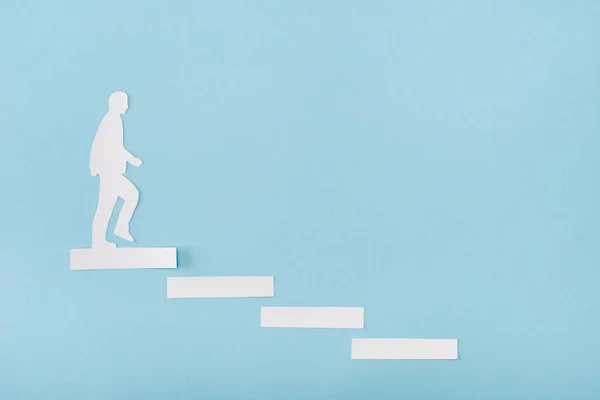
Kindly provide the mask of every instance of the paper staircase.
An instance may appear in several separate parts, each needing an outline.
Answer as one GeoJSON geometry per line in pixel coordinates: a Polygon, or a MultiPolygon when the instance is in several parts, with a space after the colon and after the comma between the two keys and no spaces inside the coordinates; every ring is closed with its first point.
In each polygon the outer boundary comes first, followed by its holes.
{"type": "MultiPolygon", "coordinates": [[[[274,297],[274,276],[232,276],[228,277],[167,277],[167,298],[172,299],[233,298],[249,298],[274,297]]],[[[266,328],[358,329],[364,329],[364,307],[261,307],[261,327],[266,328]]],[[[392,338],[352,338],[351,359],[458,359],[458,344],[456,339],[414,339],[392,338]]],[[[109,269],[147,269],[162,268],[171,269],[177,267],[176,248],[116,248],[99,251],[90,249],[72,249],[70,253],[70,270],[109,269]]]]}

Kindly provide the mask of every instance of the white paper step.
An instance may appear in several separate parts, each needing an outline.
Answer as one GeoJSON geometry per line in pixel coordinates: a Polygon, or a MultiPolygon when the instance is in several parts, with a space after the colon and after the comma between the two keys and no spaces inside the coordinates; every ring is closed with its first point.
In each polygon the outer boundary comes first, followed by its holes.
{"type": "Polygon", "coordinates": [[[238,276],[236,277],[171,277],[167,278],[167,298],[238,298],[261,297],[274,297],[274,278],[271,276],[262,276],[242,277],[238,276]]]}
{"type": "Polygon", "coordinates": [[[261,327],[280,328],[331,328],[364,329],[364,307],[261,307],[261,327]]]}
{"type": "Polygon", "coordinates": [[[351,359],[407,359],[414,360],[418,359],[427,360],[432,360],[436,359],[445,360],[453,360],[458,359],[458,339],[414,339],[392,338],[353,338],[352,342],[351,359]]]}
{"type": "Polygon", "coordinates": [[[177,267],[176,248],[144,248],[128,247],[124,248],[104,249],[70,249],[70,270],[93,270],[116,269],[161,269],[166,268],[171,269],[177,267]]]}

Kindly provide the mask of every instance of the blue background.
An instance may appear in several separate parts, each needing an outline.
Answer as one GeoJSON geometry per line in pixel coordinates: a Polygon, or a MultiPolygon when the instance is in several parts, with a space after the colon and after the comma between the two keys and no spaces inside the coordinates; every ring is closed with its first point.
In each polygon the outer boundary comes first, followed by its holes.
{"type": "Polygon", "coordinates": [[[0,399],[596,399],[600,396],[599,347],[600,266],[600,49],[600,1],[173,1],[1,1],[0,115],[1,153],[0,399]],[[69,248],[88,247],[98,185],[88,172],[89,148],[112,91],[128,91],[131,109],[124,117],[126,146],[146,164],[127,173],[143,194],[131,228],[140,246],[178,246],[180,270],[69,272],[69,248]],[[166,300],[166,276],[275,275],[277,296],[272,299],[166,300]],[[460,361],[350,361],[351,337],[416,337],[460,339],[460,361]],[[260,329],[260,305],[365,306],[365,331],[260,329]]]}

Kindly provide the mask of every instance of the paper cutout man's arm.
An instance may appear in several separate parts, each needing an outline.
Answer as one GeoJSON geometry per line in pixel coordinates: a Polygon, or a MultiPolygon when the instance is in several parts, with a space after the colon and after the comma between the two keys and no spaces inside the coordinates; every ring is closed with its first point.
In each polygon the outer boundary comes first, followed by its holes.
{"type": "Polygon", "coordinates": [[[136,167],[141,166],[142,160],[138,158],[131,153],[125,149],[123,141],[123,127],[121,119],[119,118],[118,128],[119,147],[120,145],[121,155],[123,160],[136,167]]]}
{"type": "Polygon", "coordinates": [[[122,148],[123,154],[124,159],[130,164],[136,167],[138,167],[142,165],[142,161],[141,159],[136,157],[128,151],[123,147],[122,148]]]}

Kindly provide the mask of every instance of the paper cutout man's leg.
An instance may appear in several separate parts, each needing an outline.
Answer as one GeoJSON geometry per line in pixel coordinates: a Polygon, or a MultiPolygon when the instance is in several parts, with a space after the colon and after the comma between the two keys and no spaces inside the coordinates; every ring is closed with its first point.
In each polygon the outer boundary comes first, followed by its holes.
{"type": "Polygon", "coordinates": [[[118,192],[119,197],[123,198],[124,202],[120,212],[117,224],[115,229],[114,234],[133,243],[134,239],[129,232],[130,226],[129,226],[139,199],[139,192],[135,185],[125,177],[121,175],[119,179],[118,192]]]}
{"type": "Polygon", "coordinates": [[[111,177],[101,177],[97,209],[94,218],[92,226],[92,248],[111,247],[116,247],[114,244],[110,243],[106,240],[106,233],[111,216],[118,197],[114,189],[114,179],[111,177]]]}

